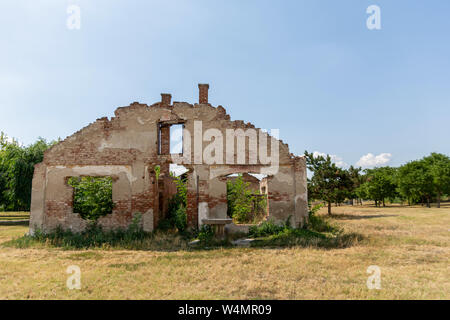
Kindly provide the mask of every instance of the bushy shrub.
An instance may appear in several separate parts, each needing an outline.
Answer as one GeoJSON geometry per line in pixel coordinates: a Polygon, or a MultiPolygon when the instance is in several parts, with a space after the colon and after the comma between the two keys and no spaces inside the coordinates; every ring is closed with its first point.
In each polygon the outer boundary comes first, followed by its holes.
{"type": "Polygon", "coordinates": [[[308,246],[328,248],[341,248],[350,246],[363,238],[359,235],[354,233],[349,234],[345,233],[341,229],[330,224],[323,217],[316,215],[321,205],[312,208],[309,213],[309,222],[302,228],[296,228],[291,225],[291,216],[287,219],[285,223],[281,223],[277,224],[272,221],[265,221],[259,225],[249,227],[249,236],[258,239],[251,245],[258,246],[308,246]]]}
{"type": "Polygon", "coordinates": [[[323,204],[319,204],[314,206],[313,206],[309,212],[308,217],[308,222],[305,227],[308,229],[313,230],[319,232],[337,232],[338,228],[334,226],[331,225],[324,217],[320,216],[317,215],[318,211],[323,207],[323,204]]]}
{"type": "Polygon", "coordinates": [[[138,212],[136,212],[133,216],[132,221],[129,226],[127,230],[131,233],[138,233],[143,231],[142,226],[142,214],[138,212]]]}
{"type": "Polygon", "coordinates": [[[112,177],[72,177],[68,179],[68,184],[74,188],[74,201],[73,208],[74,212],[79,213],[82,218],[87,220],[96,221],[102,216],[112,213],[112,209],[115,207],[112,199],[112,177]]]}
{"type": "Polygon", "coordinates": [[[176,209],[176,210],[173,217],[175,227],[181,232],[185,231],[187,226],[187,219],[186,208],[185,206],[181,206],[176,209]]]}
{"type": "Polygon", "coordinates": [[[334,235],[328,235],[308,229],[302,229],[287,228],[280,232],[256,241],[251,246],[262,247],[289,247],[294,246],[324,248],[345,248],[354,245],[362,240],[362,236],[355,233],[341,233],[334,235]]]}
{"type": "Polygon", "coordinates": [[[290,216],[284,224],[277,224],[272,221],[266,221],[257,226],[251,226],[249,230],[249,236],[256,238],[260,238],[253,244],[256,246],[290,246],[294,245],[309,246],[326,246],[329,238],[324,234],[311,229],[305,228],[304,229],[292,227],[290,221],[291,217],[290,216]]]}
{"type": "Polygon", "coordinates": [[[202,225],[198,232],[198,241],[199,239],[201,243],[206,244],[211,243],[214,238],[215,233],[213,228],[209,225],[202,225]]]}
{"type": "Polygon", "coordinates": [[[249,182],[245,182],[242,175],[238,175],[234,180],[227,181],[227,196],[228,216],[232,218],[237,223],[249,223],[259,221],[265,216],[266,212],[267,202],[265,197],[260,196],[259,191],[251,190],[249,182]]]}
{"type": "Polygon", "coordinates": [[[72,232],[71,230],[66,230],[60,227],[56,228],[53,232],[45,233],[37,230],[33,236],[26,236],[12,241],[14,246],[22,247],[33,241],[57,247],[62,247],[68,249],[83,249],[99,247],[112,247],[117,246],[128,247],[132,247],[134,242],[135,243],[152,237],[151,233],[144,232],[141,228],[133,224],[127,229],[121,229],[106,231],[99,225],[94,222],[90,222],[87,227],[83,232],[79,233],[72,232]]]}
{"type": "Polygon", "coordinates": [[[269,220],[270,221],[265,221],[258,225],[256,225],[250,226],[249,231],[249,236],[254,237],[262,237],[277,234],[284,231],[284,230],[288,228],[286,225],[282,224],[275,224],[273,221],[269,220]]]}
{"type": "Polygon", "coordinates": [[[187,215],[186,211],[187,205],[187,180],[186,176],[181,176],[179,177],[174,177],[176,180],[177,193],[169,200],[168,206],[168,210],[166,218],[159,222],[158,229],[165,231],[172,229],[176,229],[181,232],[185,231],[187,227],[187,215]]]}

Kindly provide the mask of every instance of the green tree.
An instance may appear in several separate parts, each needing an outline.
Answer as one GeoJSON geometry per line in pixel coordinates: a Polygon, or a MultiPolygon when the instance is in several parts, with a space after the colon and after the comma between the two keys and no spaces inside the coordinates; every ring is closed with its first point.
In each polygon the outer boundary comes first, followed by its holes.
{"type": "Polygon", "coordinates": [[[361,172],[361,168],[356,168],[352,166],[348,169],[349,176],[352,181],[352,184],[349,190],[349,196],[352,200],[352,206],[353,204],[353,199],[355,199],[358,201],[362,200],[358,191],[362,183],[364,182],[363,177],[360,173],[361,172]]]}
{"type": "Polygon", "coordinates": [[[431,199],[434,193],[433,178],[430,168],[429,163],[423,160],[415,160],[407,163],[399,168],[397,177],[398,185],[398,189],[401,195],[408,199],[409,203],[416,203],[425,199],[429,208],[430,206],[431,199]]]}
{"type": "Polygon", "coordinates": [[[1,132],[0,137],[0,209],[14,211],[27,211],[30,209],[31,197],[31,187],[35,164],[42,162],[44,151],[47,150],[53,143],[47,143],[44,139],[40,138],[33,144],[26,146],[22,146],[15,140],[9,141],[5,134],[1,132]]]}
{"type": "Polygon", "coordinates": [[[433,190],[437,197],[437,207],[440,208],[441,197],[446,194],[450,194],[450,158],[444,154],[436,153],[431,153],[430,156],[425,157],[423,160],[429,168],[432,178],[433,190]]]}
{"type": "Polygon", "coordinates": [[[379,167],[381,168],[367,169],[365,170],[366,174],[366,181],[364,184],[364,191],[368,198],[374,200],[376,205],[381,205],[381,202],[385,207],[385,199],[388,198],[392,200],[397,196],[397,191],[396,193],[397,186],[395,178],[396,169],[391,167],[379,167]]]}
{"type": "Polygon", "coordinates": [[[433,198],[436,197],[438,207],[440,207],[441,196],[450,194],[450,158],[444,154],[432,153],[430,155],[420,160],[412,161],[400,167],[398,174],[399,191],[406,199],[407,197],[409,203],[426,202],[429,208],[433,198]]]}
{"type": "Polygon", "coordinates": [[[331,160],[329,154],[325,157],[321,156],[314,156],[314,154],[305,151],[305,155],[308,169],[313,172],[312,178],[308,180],[308,193],[310,199],[319,199],[327,202],[328,206],[328,214],[331,214],[331,203],[335,202],[339,203],[350,196],[353,186],[353,182],[349,173],[347,170],[337,167],[331,160]]]}
{"type": "Polygon", "coordinates": [[[355,192],[360,200],[361,205],[362,203],[361,199],[367,200],[370,199],[367,188],[367,174],[365,173],[361,174],[360,175],[360,183],[358,187],[356,188],[355,192]]]}

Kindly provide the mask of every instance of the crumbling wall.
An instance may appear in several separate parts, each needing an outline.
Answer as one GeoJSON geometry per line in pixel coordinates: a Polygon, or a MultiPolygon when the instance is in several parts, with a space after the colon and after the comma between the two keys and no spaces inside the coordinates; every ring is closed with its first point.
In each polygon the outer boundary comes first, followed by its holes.
{"type": "Polygon", "coordinates": [[[149,232],[156,227],[167,207],[168,198],[174,194],[169,182],[169,165],[173,163],[182,164],[188,169],[187,202],[187,218],[189,227],[198,227],[204,217],[226,217],[226,176],[233,173],[255,173],[267,175],[264,184],[268,196],[269,216],[278,221],[285,221],[290,215],[297,226],[307,218],[306,168],[303,157],[296,157],[289,152],[288,146],[274,137],[268,136],[267,154],[272,155],[271,146],[277,144],[279,155],[276,166],[262,162],[257,155],[261,153],[261,145],[258,140],[257,150],[250,146],[250,135],[245,138],[244,156],[240,155],[236,137],[232,156],[221,163],[209,162],[219,148],[215,149],[211,157],[203,160],[203,155],[211,151],[211,144],[217,140],[217,135],[222,135],[223,141],[221,148],[225,159],[227,152],[227,129],[241,129],[244,134],[249,128],[261,135],[262,130],[242,121],[231,121],[223,106],[213,107],[208,102],[208,86],[200,84],[200,104],[193,105],[183,102],[171,102],[171,95],[162,94],[162,101],[150,106],[136,102],[116,110],[113,119],[101,118],[46,151],[43,162],[36,166],[33,182],[30,229],[32,233],[37,228],[48,231],[58,226],[78,232],[86,228],[86,221],[73,211],[73,189],[67,183],[68,178],[74,176],[111,176],[113,180],[113,201],[115,205],[112,213],[99,219],[99,223],[106,229],[126,228],[130,223],[135,212],[143,213],[143,228],[149,232]],[[184,135],[183,155],[170,155],[170,128],[171,124],[183,124],[185,131],[192,135],[191,140],[184,135]],[[158,182],[155,171],[155,166],[160,166],[162,180],[158,182]],[[208,130],[216,135],[206,137],[208,130]]]}

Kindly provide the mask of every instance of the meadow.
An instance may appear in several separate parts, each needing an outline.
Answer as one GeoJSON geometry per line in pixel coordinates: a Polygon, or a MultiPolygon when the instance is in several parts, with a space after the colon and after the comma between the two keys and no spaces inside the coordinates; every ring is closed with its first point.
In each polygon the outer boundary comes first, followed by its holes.
{"type": "MultiPolygon", "coordinates": [[[[129,250],[106,248],[86,250],[71,250],[43,245],[20,248],[5,245],[9,240],[23,236],[29,229],[26,225],[0,225],[0,299],[450,299],[450,206],[447,202],[440,208],[413,207],[395,205],[379,208],[367,205],[333,207],[333,216],[329,222],[339,226],[346,231],[360,234],[362,238],[345,248],[291,247],[228,247],[208,249],[174,248],[165,245],[146,250],[129,250]],[[66,271],[71,264],[81,267],[81,290],[69,290],[65,284],[69,275],[66,271]],[[368,289],[366,282],[369,276],[366,269],[372,265],[378,266],[381,271],[381,289],[368,289]]],[[[26,213],[14,214],[8,216],[26,216],[26,213]]],[[[322,208],[320,214],[326,216],[326,209],[322,208]]]]}

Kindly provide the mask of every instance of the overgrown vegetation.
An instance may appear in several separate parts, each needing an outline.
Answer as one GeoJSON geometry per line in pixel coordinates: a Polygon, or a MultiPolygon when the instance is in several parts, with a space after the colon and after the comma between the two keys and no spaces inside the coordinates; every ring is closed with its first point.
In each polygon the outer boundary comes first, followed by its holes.
{"type": "Polygon", "coordinates": [[[160,222],[158,228],[161,230],[177,229],[178,231],[182,233],[186,230],[187,226],[187,216],[186,212],[187,204],[187,175],[182,175],[178,177],[174,177],[177,189],[177,193],[169,200],[168,208],[168,212],[166,218],[160,222]]]}
{"type": "Polygon", "coordinates": [[[228,207],[227,212],[228,216],[232,218],[235,223],[256,223],[262,220],[266,213],[267,202],[266,197],[261,194],[259,190],[252,190],[250,187],[250,183],[244,181],[242,174],[239,174],[235,179],[227,181],[227,203],[228,207]]]}
{"type": "Polygon", "coordinates": [[[80,233],[75,233],[70,230],[65,230],[59,227],[53,232],[49,233],[45,233],[37,230],[33,236],[26,235],[20,238],[10,241],[10,243],[6,243],[7,246],[12,246],[22,248],[29,247],[39,243],[55,247],[61,247],[65,249],[86,249],[100,247],[115,247],[117,246],[132,249],[138,243],[147,238],[151,238],[151,234],[139,230],[133,230],[132,226],[126,230],[122,230],[120,229],[108,231],[103,230],[101,226],[95,223],[90,223],[86,229],[86,230],[80,233]]]}
{"type": "Polygon", "coordinates": [[[68,179],[68,184],[74,188],[74,198],[73,209],[75,213],[79,213],[82,218],[87,220],[96,221],[102,216],[112,213],[112,209],[115,207],[112,199],[112,177],[72,177],[68,179]]]}
{"type": "Polygon", "coordinates": [[[209,225],[202,225],[198,232],[197,237],[198,240],[203,244],[207,245],[211,245],[214,239],[215,233],[213,228],[209,225]]]}
{"type": "Polygon", "coordinates": [[[322,216],[318,216],[318,211],[323,207],[322,203],[317,205],[313,206],[310,210],[308,214],[308,221],[306,227],[317,232],[334,233],[336,234],[341,231],[339,228],[331,224],[330,225],[329,219],[326,219],[322,216]]]}
{"type": "MultiPolygon", "coordinates": [[[[180,232],[176,230],[159,230],[151,233],[143,231],[141,221],[142,215],[136,212],[130,225],[127,229],[121,229],[106,231],[94,221],[91,221],[85,231],[77,233],[59,227],[54,232],[46,233],[37,230],[33,236],[26,235],[3,244],[9,247],[22,248],[46,246],[59,247],[66,249],[74,249],[111,248],[137,250],[182,250],[190,248],[188,244],[192,239],[198,239],[199,243],[194,249],[221,247],[231,246],[231,238],[220,239],[216,238],[213,228],[208,225],[204,225],[198,230],[180,232]]],[[[353,245],[363,238],[357,233],[346,233],[340,228],[329,223],[328,219],[316,214],[321,205],[312,208],[309,214],[309,222],[302,228],[295,228],[291,224],[289,217],[285,223],[277,224],[272,221],[266,221],[250,227],[248,236],[256,239],[251,246],[263,247],[267,246],[271,247],[302,246],[326,248],[341,248],[353,245]]]]}
{"type": "Polygon", "coordinates": [[[284,224],[277,224],[272,221],[265,221],[259,225],[250,227],[249,232],[249,236],[258,239],[251,245],[258,246],[307,246],[329,248],[342,248],[351,246],[362,240],[362,235],[355,233],[346,233],[340,228],[329,223],[327,219],[322,216],[318,216],[317,213],[323,205],[318,205],[310,209],[308,223],[302,228],[296,228],[291,225],[289,217],[284,224]]]}
{"type": "Polygon", "coordinates": [[[159,180],[160,173],[161,169],[159,165],[156,165],[154,168],[154,169],[156,180],[159,180]]]}
{"type": "Polygon", "coordinates": [[[150,250],[178,250],[187,248],[188,239],[172,233],[153,232],[153,233],[143,231],[141,222],[142,216],[140,213],[135,213],[132,222],[127,229],[105,230],[95,222],[90,222],[87,228],[82,233],[75,233],[69,230],[65,230],[59,227],[53,232],[47,233],[37,230],[33,236],[26,235],[2,244],[7,247],[24,248],[44,246],[57,247],[65,249],[92,249],[96,248],[111,249],[150,250]]]}

